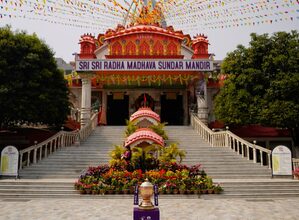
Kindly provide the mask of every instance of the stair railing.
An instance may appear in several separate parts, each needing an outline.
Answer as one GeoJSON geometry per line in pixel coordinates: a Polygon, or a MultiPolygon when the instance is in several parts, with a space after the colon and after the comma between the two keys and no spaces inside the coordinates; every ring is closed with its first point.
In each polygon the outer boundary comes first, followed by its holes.
{"type": "Polygon", "coordinates": [[[265,163],[271,170],[271,150],[262,147],[255,144],[249,142],[239,137],[233,133],[227,130],[225,131],[221,131],[215,132],[208,128],[204,123],[200,121],[196,114],[192,113],[191,116],[191,125],[196,132],[207,142],[213,147],[227,147],[231,149],[244,158],[247,158],[247,160],[251,160],[255,163],[260,163],[263,167],[265,163]],[[266,161],[263,160],[266,156],[266,161]]]}
{"type": "Polygon", "coordinates": [[[74,145],[80,145],[80,142],[83,141],[90,135],[97,125],[98,119],[98,112],[95,112],[92,116],[90,121],[81,129],[76,131],[66,132],[68,131],[61,131],[44,141],[40,143],[31,146],[25,149],[19,151],[19,170],[23,169],[22,168],[30,166],[30,164],[34,164],[61,148],[74,145]]]}

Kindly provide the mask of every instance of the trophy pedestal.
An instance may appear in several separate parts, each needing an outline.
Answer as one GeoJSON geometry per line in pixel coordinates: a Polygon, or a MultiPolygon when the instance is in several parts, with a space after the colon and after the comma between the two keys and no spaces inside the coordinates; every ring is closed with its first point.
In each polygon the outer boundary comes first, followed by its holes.
{"type": "Polygon", "coordinates": [[[137,207],[135,207],[134,210],[133,215],[133,219],[136,220],[160,220],[160,213],[159,208],[149,209],[151,210],[140,209],[137,207]]]}

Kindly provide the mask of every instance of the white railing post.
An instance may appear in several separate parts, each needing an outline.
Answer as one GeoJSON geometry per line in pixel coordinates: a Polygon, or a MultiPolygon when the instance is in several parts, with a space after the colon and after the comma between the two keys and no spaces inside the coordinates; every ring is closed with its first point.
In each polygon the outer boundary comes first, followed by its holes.
{"type": "Polygon", "coordinates": [[[257,163],[256,153],[256,149],[254,147],[253,150],[253,159],[254,163],[257,163]]]}
{"type": "Polygon", "coordinates": [[[36,156],[37,158],[37,149],[38,148],[34,149],[33,160],[33,164],[36,164],[37,160],[36,156]]]}
{"type": "Polygon", "coordinates": [[[260,150],[259,149],[260,155],[260,161],[262,167],[263,165],[263,152],[260,150]]]}
{"type": "Polygon", "coordinates": [[[19,164],[20,162],[19,166],[19,170],[22,170],[23,166],[22,168],[23,163],[22,165],[23,161],[23,153],[20,153],[20,159],[19,164]]]}
{"type": "Polygon", "coordinates": [[[27,154],[27,168],[30,164],[30,152],[32,151],[28,151],[27,154]]]}
{"type": "Polygon", "coordinates": [[[246,150],[247,156],[247,160],[251,160],[250,159],[249,147],[248,144],[246,150]]]}

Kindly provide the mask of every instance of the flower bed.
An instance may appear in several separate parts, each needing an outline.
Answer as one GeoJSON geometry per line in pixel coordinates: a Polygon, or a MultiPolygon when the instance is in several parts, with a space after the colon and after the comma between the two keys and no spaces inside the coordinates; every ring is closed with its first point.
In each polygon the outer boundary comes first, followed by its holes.
{"type": "Polygon", "coordinates": [[[143,172],[143,171],[139,169],[131,172],[122,168],[110,167],[107,165],[101,165],[97,167],[89,167],[87,171],[81,175],[79,179],[75,184],[75,188],[83,194],[110,194],[114,193],[121,194],[133,193],[133,189],[136,184],[141,184],[147,177],[151,183],[159,185],[159,192],[164,194],[181,193],[204,193],[207,189],[212,193],[216,193],[222,191],[222,188],[218,185],[214,185],[211,178],[206,175],[204,171],[200,167],[200,165],[188,166],[179,164],[175,162],[170,163],[164,163],[160,164],[158,169],[143,172]]]}

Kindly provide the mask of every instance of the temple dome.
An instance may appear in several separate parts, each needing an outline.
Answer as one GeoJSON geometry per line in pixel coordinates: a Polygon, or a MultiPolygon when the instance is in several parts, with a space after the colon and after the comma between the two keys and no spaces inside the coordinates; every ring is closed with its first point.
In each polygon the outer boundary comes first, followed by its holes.
{"type": "Polygon", "coordinates": [[[136,124],[140,123],[140,122],[145,120],[152,124],[157,125],[160,121],[160,116],[155,112],[151,110],[151,108],[146,107],[142,107],[137,110],[139,111],[137,111],[131,115],[130,120],[136,124]]]}
{"type": "Polygon", "coordinates": [[[154,132],[150,129],[146,128],[143,128],[139,129],[128,137],[126,138],[125,142],[125,146],[129,146],[134,147],[143,143],[152,144],[157,144],[163,146],[165,145],[164,139],[160,136],[154,132]]]}

